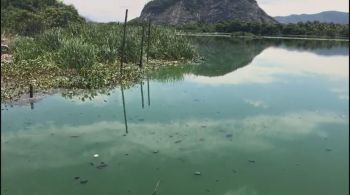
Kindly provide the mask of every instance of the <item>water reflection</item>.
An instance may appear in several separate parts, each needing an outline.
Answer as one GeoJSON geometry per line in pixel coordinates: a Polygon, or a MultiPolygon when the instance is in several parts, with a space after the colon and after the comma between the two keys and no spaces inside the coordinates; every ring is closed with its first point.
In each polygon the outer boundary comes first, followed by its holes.
{"type": "Polygon", "coordinates": [[[2,183],[8,190],[9,194],[23,194],[35,192],[39,194],[140,194],[151,193],[160,176],[163,182],[160,187],[163,193],[168,195],[189,194],[203,194],[209,191],[213,194],[282,194],[287,195],[304,194],[348,194],[348,99],[344,87],[348,87],[348,73],[345,73],[348,57],[340,55],[326,56],[313,53],[300,49],[287,50],[278,46],[255,45],[248,41],[241,46],[224,43],[223,62],[220,55],[220,45],[212,52],[209,47],[203,49],[213,53],[205,61],[185,67],[178,66],[162,70],[156,74],[156,79],[149,74],[142,83],[130,88],[124,85],[111,91],[86,91],[82,93],[68,92],[66,100],[57,94],[37,103],[34,111],[28,111],[28,107],[21,108],[15,106],[2,116],[2,144],[7,144],[3,151],[4,173],[2,183]],[[147,106],[151,105],[150,85],[152,85],[152,109],[141,109],[140,105],[146,104],[143,89],[147,81],[147,106]],[[97,169],[89,164],[103,162],[109,165],[105,170],[97,169]],[[73,178],[79,176],[90,180],[88,184],[80,185],[73,178]],[[220,71],[209,74],[216,66],[221,66],[220,71]],[[236,47],[236,51],[230,52],[236,55],[230,56],[229,47],[236,47]],[[201,176],[193,175],[194,171],[201,171],[201,176]],[[200,76],[195,73],[201,73],[214,76],[200,76]],[[173,82],[177,79],[185,79],[181,82],[173,82]],[[115,188],[115,182],[120,183],[119,187],[115,188]],[[99,158],[93,158],[94,154],[99,154],[99,158]],[[242,85],[251,81],[252,85],[242,85]],[[266,84],[260,85],[265,78],[266,84]],[[231,82],[238,85],[226,85],[231,82]],[[38,183],[46,188],[38,187],[38,183]],[[232,66],[231,59],[236,65],[232,66]]]}
{"type": "Polygon", "coordinates": [[[144,100],[143,87],[143,81],[140,82],[141,98],[141,101],[142,109],[144,109],[144,100]]]}
{"type": "MultiPolygon", "coordinates": [[[[276,59],[279,58],[283,58],[284,53],[295,52],[308,52],[307,56],[320,56],[326,58],[330,56],[337,58],[342,58],[347,57],[349,50],[348,42],[326,41],[304,40],[291,40],[275,39],[271,40],[263,39],[240,39],[220,37],[194,37],[190,39],[192,40],[201,55],[205,59],[195,64],[186,64],[183,66],[174,66],[160,69],[158,72],[152,74],[154,79],[164,82],[172,82],[178,80],[184,80],[186,75],[193,75],[205,77],[216,77],[225,75],[231,73],[252,63],[255,58],[261,53],[274,48],[279,48],[272,51],[278,51],[272,54],[276,61],[283,60],[292,63],[294,63],[287,59],[276,59]],[[282,53],[283,49],[287,52],[282,53]]],[[[315,59],[311,59],[311,63],[316,61],[315,59]]],[[[303,59],[297,58],[294,60],[301,60],[303,59]]],[[[253,70],[258,72],[261,70],[253,70]]],[[[339,62],[334,63],[339,64],[339,62]]]]}
{"type": "Polygon", "coordinates": [[[149,81],[149,77],[147,74],[147,87],[148,101],[148,105],[150,108],[150,86],[149,81]]]}
{"type": "Polygon", "coordinates": [[[124,94],[124,87],[122,84],[121,89],[122,98],[123,108],[124,120],[125,126],[125,130],[127,134],[128,132],[128,125],[127,121],[126,108],[124,94]]]}

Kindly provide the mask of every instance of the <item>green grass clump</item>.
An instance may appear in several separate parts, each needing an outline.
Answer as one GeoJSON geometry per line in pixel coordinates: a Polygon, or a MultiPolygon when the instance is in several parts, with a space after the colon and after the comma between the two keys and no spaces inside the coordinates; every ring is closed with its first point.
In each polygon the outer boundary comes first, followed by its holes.
{"type": "MultiPolygon", "coordinates": [[[[76,24],[63,28],[53,28],[33,37],[16,37],[11,47],[14,59],[12,63],[3,65],[1,75],[3,79],[2,86],[1,97],[5,99],[9,99],[26,91],[29,83],[35,82],[36,89],[58,88],[73,89],[96,89],[113,86],[119,84],[134,83],[139,81],[142,77],[144,73],[144,69],[151,69],[171,61],[183,62],[192,60],[197,57],[197,53],[188,40],[182,36],[176,36],[175,30],[162,27],[152,26],[149,53],[148,51],[150,63],[142,70],[136,66],[140,60],[142,30],[142,26],[128,25],[124,59],[125,59],[123,74],[120,74],[120,62],[122,51],[123,25],[115,24],[76,24]]],[[[147,36],[144,37],[144,49],[143,58],[146,58],[148,42],[147,36]]]]}
{"type": "Polygon", "coordinates": [[[23,61],[33,60],[39,58],[43,53],[43,51],[39,44],[33,38],[27,37],[17,37],[14,42],[12,46],[11,45],[11,50],[13,50],[14,59],[16,63],[23,61]]]}
{"type": "Polygon", "coordinates": [[[79,39],[66,39],[62,41],[62,45],[58,50],[54,58],[56,63],[61,67],[68,68],[80,69],[83,67],[91,67],[95,62],[97,49],[95,49],[94,45],[91,45],[83,42],[83,40],[79,39]]]}
{"type": "MultiPolygon", "coordinates": [[[[33,38],[17,38],[15,49],[15,60],[26,60],[38,58],[39,56],[46,55],[55,63],[61,67],[80,69],[83,67],[89,67],[95,64],[100,63],[107,64],[114,63],[121,58],[122,46],[123,26],[116,24],[76,24],[63,28],[53,28],[33,38]]],[[[151,59],[164,60],[193,60],[197,55],[194,49],[185,37],[176,36],[174,30],[161,27],[152,27],[150,43],[149,56],[151,59]]],[[[125,49],[125,58],[126,62],[135,64],[139,62],[140,58],[142,27],[129,25],[127,29],[127,35],[125,49]]],[[[147,43],[147,36],[145,36],[144,48],[144,55],[146,55],[147,43]]]]}

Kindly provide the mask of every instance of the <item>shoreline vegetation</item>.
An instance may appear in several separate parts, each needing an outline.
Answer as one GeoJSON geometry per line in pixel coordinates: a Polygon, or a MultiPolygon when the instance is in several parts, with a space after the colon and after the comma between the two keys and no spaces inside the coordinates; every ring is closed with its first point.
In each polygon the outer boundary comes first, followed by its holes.
{"type": "Polygon", "coordinates": [[[150,39],[142,27],[144,24],[134,20],[127,22],[127,30],[123,57],[123,24],[114,22],[108,23],[100,23],[88,22],[78,14],[76,9],[56,0],[2,0],[1,7],[1,102],[10,102],[17,101],[25,95],[29,97],[30,84],[37,95],[56,89],[71,90],[85,89],[92,90],[110,88],[120,85],[127,87],[140,82],[150,74],[160,74],[165,72],[164,67],[176,67],[181,64],[198,61],[200,57],[196,47],[190,42],[188,37],[178,35],[191,35],[191,33],[212,33],[205,36],[228,36],[234,38],[261,39],[284,38],[282,35],[293,34],[295,39],[302,39],[305,35],[314,40],[322,40],[326,37],[336,38],[341,37],[349,37],[349,30],[348,25],[327,24],[316,22],[301,23],[284,25],[280,24],[265,24],[236,21],[228,21],[212,25],[200,23],[181,26],[160,26],[152,25],[150,39]],[[145,62],[144,68],[139,68],[140,60],[145,62]],[[124,65],[121,72],[121,61],[122,57],[124,65]],[[144,34],[144,44],[140,43],[144,34]]]}
{"type": "Polygon", "coordinates": [[[162,67],[174,65],[195,60],[199,57],[194,47],[188,42],[186,37],[175,36],[177,29],[152,25],[150,35],[148,36],[148,29],[144,32],[141,24],[135,24],[131,21],[127,21],[125,47],[123,47],[123,24],[114,22],[110,23],[97,23],[89,22],[82,18],[74,7],[57,0],[1,0],[1,102],[12,102],[29,96],[30,84],[33,88],[36,96],[40,96],[50,91],[57,89],[70,91],[80,89],[101,89],[121,85],[126,87],[139,82],[150,73],[162,67]],[[139,67],[141,59],[145,62],[143,68],[139,67]],[[144,44],[140,44],[144,34],[144,44]],[[123,69],[120,64],[123,57],[123,69]],[[143,51],[141,56],[141,47],[143,51]]]}
{"type": "Polygon", "coordinates": [[[271,36],[266,36],[256,35],[249,33],[242,32],[230,33],[209,32],[208,32],[186,32],[182,33],[178,33],[177,35],[182,36],[189,36],[208,37],[224,37],[243,38],[263,39],[285,39],[304,40],[316,40],[327,41],[325,40],[334,41],[349,41],[349,39],[347,38],[340,38],[342,37],[336,38],[332,38],[324,37],[320,36],[320,37],[315,36],[291,35],[271,36]]]}
{"type": "Polygon", "coordinates": [[[16,36],[11,39],[8,47],[12,53],[14,59],[7,61],[1,61],[1,96],[2,102],[7,101],[17,101],[22,95],[29,92],[29,84],[32,84],[35,90],[39,92],[55,89],[96,89],[120,85],[128,86],[138,82],[150,72],[155,71],[161,67],[175,65],[195,60],[198,56],[194,47],[190,44],[186,38],[180,36],[176,36],[175,30],[156,26],[152,26],[150,40],[146,37],[144,41],[143,48],[144,53],[142,58],[145,63],[143,68],[139,68],[141,45],[142,27],[133,25],[128,25],[127,30],[124,64],[122,74],[120,71],[122,37],[122,24],[98,24],[89,23],[85,24],[77,24],[69,26],[65,28],[54,28],[32,37],[28,37],[16,36]],[[146,54],[150,60],[146,63],[146,54]],[[147,47],[148,40],[150,42],[149,49],[147,47]]]}
{"type": "Polygon", "coordinates": [[[178,26],[177,29],[182,30],[187,32],[200,33],[229,33],[234,35],[245,34],[252,36],[263,36],[276,37],[291,36],[295,37],[300,36],[305,37],[324,38],[349,39],[349,24],[345,24],[323,23],[317,21],[304,23],[300,22],[295,24],[283,24],[279,23],[275,24],[268,23],[246,22],[236,20],[232,20],[215,24],[195,23],[178,26]]]}

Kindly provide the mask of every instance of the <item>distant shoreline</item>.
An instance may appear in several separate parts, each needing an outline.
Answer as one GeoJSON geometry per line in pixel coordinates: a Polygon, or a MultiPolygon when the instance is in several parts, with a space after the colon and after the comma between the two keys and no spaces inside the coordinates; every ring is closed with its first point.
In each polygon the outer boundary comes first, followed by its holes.
{"type": "Polygon", "coordinates": [[[213,37],[227,37],[246,38],[255,38],[274,39],[278,39],[305,40],[311,40],[330,41],[349,41],[349,39],[335,38],[326,38],[308,37],[304,37],[298,36],[300,37],[290,36],[232,36],[232,34],[230,33],[179,33],[178,36],[189,36],[206,37],[204,36],[213,37]]]}

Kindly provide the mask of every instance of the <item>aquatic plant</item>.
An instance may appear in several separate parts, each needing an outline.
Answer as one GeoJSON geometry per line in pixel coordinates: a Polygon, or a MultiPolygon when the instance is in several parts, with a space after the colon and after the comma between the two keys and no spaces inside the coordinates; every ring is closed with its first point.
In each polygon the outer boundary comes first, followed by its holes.
{"type": "MultiPolygon", "coordinates": [[[[73,89],[94,89],[106,87],[114,85],[136,82],[141,78],[144,72],[136,66],[140,60],[142,28],[141,26],[132,25],[128,26],[125,50],[125,60],[124,73],[120,75],[120,62],[122,50],[122,25],[116,24],[74,24],[64,28],[53,28],[33,37],[16,37],[12,46],[13,50],[14,60],[11,64],[6,63],[1,66],[1,75],[5,84],[2,83],[1,98],[8,99],[19,95],[26,92],[29,83],[34,83],[36,89],[58,88],[73,89]]],[[[167,61],[190,61],[197,57],[196,51],[185,37],[176,36],[175,30],[153,26],[152,28],[149,53],[150,62],[145,69],[157,70],[157,66],[162,66],[167,61]]],[[[143,59],[147,55],[146,50],[148,45],[144,43],[143,48],[144,52],[143,59]]],[[[145,43],[149,40],[145,36],[145,43]]]]}

